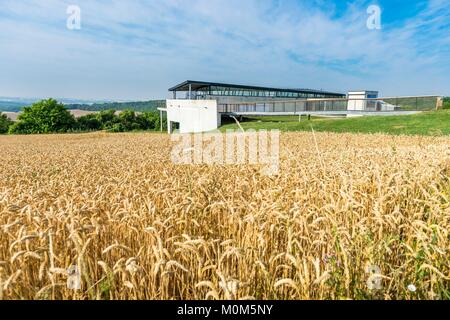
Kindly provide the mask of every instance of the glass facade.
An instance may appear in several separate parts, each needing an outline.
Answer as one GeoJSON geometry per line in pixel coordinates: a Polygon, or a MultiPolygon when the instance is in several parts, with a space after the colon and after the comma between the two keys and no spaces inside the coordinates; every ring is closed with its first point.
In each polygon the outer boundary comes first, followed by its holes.
{"type": "Polygon", "coordinates": [[[280,99],[297,99],[320,98],[345,98],[345,94],[327,92],[318,90],[300,89],[292,89],[272,88],[248,86],[242,85],[226,84],[202,82],[191,81],[187,81],[169,90],[174,92],[175,97],[177,92],[186,92],[188,98],[200,99],[204,97],[232,97],[255,98],[280,99]]]}
{"type": "Polygon", "coordinates": [[[211,87],[199,89],[195,91],[195,96],[223,96],[244,97],[267,98],[293,99],[314,98],[341,98],[342,95],[317,92],[298,91],[288,90],[285,91],[281,90],[271,90],[249,89],[243,89],[228,87],[215,86],[211,86],[211,87]]]}

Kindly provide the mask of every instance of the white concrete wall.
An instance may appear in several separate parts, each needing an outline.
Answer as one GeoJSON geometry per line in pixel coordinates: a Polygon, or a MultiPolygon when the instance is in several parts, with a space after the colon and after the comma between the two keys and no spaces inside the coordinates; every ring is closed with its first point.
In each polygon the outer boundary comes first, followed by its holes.
{"type": "Polygon", "coordinates": [[[348,111],[364,111],[366,102],[362,99],[366,98],[366,92],[349,92],[348,95],[348,100],[349,98],[348,105],[348,111]],[[360,99],[362,100],[353,100],[355,99],[360,99]]]}
{"type": "Polygon", "coordinates": [[[379,92],[375,91],[350,91],[347,96],[349,100],[348,103],[348,111],[377,111],[378,102],[372,100],[368,101],[362,99],[367,99],[371,98],[374,99],[378,98],[379,92]]]}
{"type": "Polygon", "coordinates": [[[166,100],[167,108],[167,112],[169,129],[169,133],[172,133],[171,126],[171,122],[179,123],[180,127],[180,133],[198,133],[212,131],[218,129],[221,120],[218,112],[216,100],[166,100]]]}

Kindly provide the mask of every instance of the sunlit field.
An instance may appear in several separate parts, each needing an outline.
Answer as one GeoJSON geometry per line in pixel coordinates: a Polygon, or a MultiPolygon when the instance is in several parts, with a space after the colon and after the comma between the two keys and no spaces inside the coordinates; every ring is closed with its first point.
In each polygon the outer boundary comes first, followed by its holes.
{"type": "Polygon", "coordinates": [[[277,176],[263,176],[258,166],[242,166],[173,165],[170,159],[171,144],[169,135],[92,133],[77,135],[21,136],[0,136],[0,299],[391,299],[450,299],[450,176],[450,137],[429,137],[316,133],[282,133],[280,171],[277,176]],[[79,268],[81,276],[81,290],[69,290],[67,269],[72,266],[79,268]]]}

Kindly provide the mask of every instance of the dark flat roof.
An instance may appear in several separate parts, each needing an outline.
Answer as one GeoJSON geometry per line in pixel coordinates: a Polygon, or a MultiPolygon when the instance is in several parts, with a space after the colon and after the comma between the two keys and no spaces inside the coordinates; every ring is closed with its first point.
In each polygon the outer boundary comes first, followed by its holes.
{"type": "Polygon", "coordinates": [[[179,91],[189,91],[190,84],[192,91],[196,91],[207,88],[211,86],[215,86],[232,88],[239,89],[250,90],[267,91],[282,92],[305,93],[335,95],[340,96],[338,95],[344,96],[346,95],[341,93],[329,92],[320,90],[304,89],[280,88],[253,86],[233,84],[219,83],[211,82],[195,81],[189,80],[184,82],[169,89],[170,92],[179,91]]]}

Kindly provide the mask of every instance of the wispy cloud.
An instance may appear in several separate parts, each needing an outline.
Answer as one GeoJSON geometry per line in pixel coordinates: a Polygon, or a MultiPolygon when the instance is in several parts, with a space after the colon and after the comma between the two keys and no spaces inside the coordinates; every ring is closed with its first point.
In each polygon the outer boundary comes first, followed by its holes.
{"type": "MultiPolygon", "coordinates": [[[[166,96],[166,89],[175,83],[189,78],[277,86],[320,88],[345,92],[357,88],[380,89],[385,95],[406,94],[450,94],[447,77],[450,72],[450,5],[448,1],[436,0],[427,1],[417,14],[406,16],[402,13],[402,6],[398,7],[398,17],[384,22],[382,31],[369,31],[366,26],[368,1],[356,1],[349,5],[331,1],[257,0],[208,0],[175,0],[155,1],[134,0],[90,1],[25,0],[21,1],[3,0],[0,4],[0,67],[4,76],[0,80],[0,95],[51,96],[115,99],[141,99],[166,96]],[[69,4],[79,5],[82,10],[82,29],[78,31],[66,30],[66,9],[69,4]]],[[[384,10],[393,10],[387,4],[378,1],[384,10]]],[[[404,6],[411,5],[405,1],[404,6]]]]}

